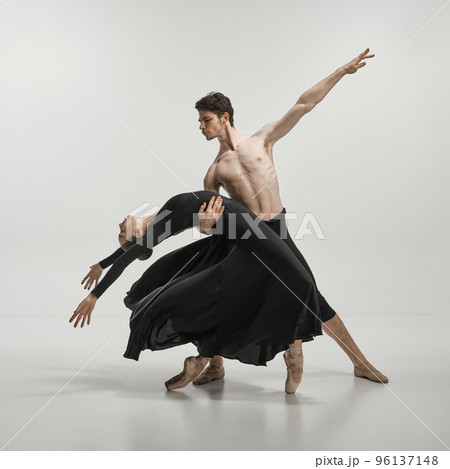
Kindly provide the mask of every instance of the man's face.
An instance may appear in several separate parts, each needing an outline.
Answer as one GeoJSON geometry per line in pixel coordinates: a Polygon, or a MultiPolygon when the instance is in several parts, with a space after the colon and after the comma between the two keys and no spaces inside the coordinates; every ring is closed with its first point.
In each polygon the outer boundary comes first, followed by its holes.
{"type": "Polygon", "coordinates": [[[199,111],[199,120],[200,124],[199,128],[208,141],[209,140],[213,139],[222,134],[224,129],[223,116],[220,120],[214,112],[206,111],[199,111]]]}

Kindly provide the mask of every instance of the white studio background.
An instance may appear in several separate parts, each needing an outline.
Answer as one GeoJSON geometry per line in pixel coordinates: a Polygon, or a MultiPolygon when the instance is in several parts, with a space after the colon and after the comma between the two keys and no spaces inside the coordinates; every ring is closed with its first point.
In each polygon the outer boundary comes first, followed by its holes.
{"type": "MultiPolygon", "coordinates": [[[[37,314],[67,318],[86,294],[79,285],[90,266],[116,249],[117,223],[131,210],[145,201],[161,205],[173,194],[202,189],[203,175],[219,149],[216,141],[206,143],[199,130],[194,102],[210,91],[221,91],[232,99],[237,130],[250,134],[266,123],[281,117],[296,101],[300,94],[368,47],[377,55],[354,75],[346,76],[274,149],[283,202],[288,211],[314,214],[327,239],[306,236],[297,242],[316,275],[321,290],[343,317],[350,315],[446,315],[448,310],[448,240],[449,106],[450,60],[448,50],[450,8],[446,8],[415,36],[446,2],[442,1],[254,1],[42,1],[2,0],[0,7],[0,98],[2,178],[1,191],[1,316],[33,317],[37,314]]],[[[122,303],[123,295],[150,262],[133,264],[99,302],[96,313],[105,316],[129,315],[122,303]]],[[[154,258],[191,240],[185,232],[157,247],[154,258]]],[[[299,224],[292,223],[293,235],[299,224]]]]}

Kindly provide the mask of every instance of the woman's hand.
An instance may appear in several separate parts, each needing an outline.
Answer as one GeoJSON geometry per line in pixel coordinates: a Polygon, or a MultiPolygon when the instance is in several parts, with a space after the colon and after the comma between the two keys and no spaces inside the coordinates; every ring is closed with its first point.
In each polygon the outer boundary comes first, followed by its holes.
{"type": "Polygon", "coordinates": [[[220,218],[225,208],[222,204],[222,200],[221,196],[217,196],[217,200],[214,195],[210,200],[209,204],[206,207],[206,202],[202,204],[198,212],[200,223],[199,231],[204,234],[211,234],[211,229],[217,222],[220,218]]]}
{"type": "Polygon", "coordinates": [[[91,292],[79,305],[76,310],[73,314],[69,321],[70,323],[77,317],[74,327],[78,327],[77,326],[80,320],[82,320],[81,327],[83,327],[87,318],[87,325],[91,324],[90,321],[91,314],[95,306],[97,299],[91,292]]]}
{"type": "Polygon", "coordinates": [[[86,289],[90,290],[91,287],[94,282],[96,287],[101,276],[103,271],[103,268],[98,263],[91,266],[90,265],[90,270],[89,272],[82,281],[81,284],[83,285],[84,282],[87,281],[84,287],[84,289],[86,289]]]}

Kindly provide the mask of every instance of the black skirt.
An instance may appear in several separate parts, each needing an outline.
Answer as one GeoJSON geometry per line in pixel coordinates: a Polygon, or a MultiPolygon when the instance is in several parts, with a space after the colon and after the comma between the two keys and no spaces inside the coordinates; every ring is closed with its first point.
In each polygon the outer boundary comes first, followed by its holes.
{"type": "MultiPolygon", "coordinates": [[[[144,349],[161,350],[192,342],[203,357],[219,355],[225,358],[236,359],[246,364],[264,365],[297,339],[309,341],[322,333],[317,289],[313,277],[275,232],[239,202],[222,196],[225,209],[221,219],[221,234],[214,234],[169,253],[152,264],[128,292],[124,302],[132,311],[130,319],[130,336],[124,357],[137,360],[144,349]]],[[[176,231],[192,225],[185,213],[196,213],[202,202],[217,194],[206,191],[195,192],[199,199],[187,193],[170,199],[159,212],[167,208],[176,231]]]]}

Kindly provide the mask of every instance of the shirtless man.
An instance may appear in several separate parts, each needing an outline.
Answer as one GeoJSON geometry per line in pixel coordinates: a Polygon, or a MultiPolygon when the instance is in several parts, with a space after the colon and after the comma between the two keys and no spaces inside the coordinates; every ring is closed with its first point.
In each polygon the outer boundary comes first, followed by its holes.
{"type": "MultiPolygon", "coordinates": [[[[195,106],[199,113],[200,130],[208,141],[218,138],[220,144],[219,151],[204,179],[204,189],[219,193],[220,187],[224,188],[232,199],[240,201],[263,220],[269,220],[284,209],[280,198],[278,181],[273,161],[273,145],[293,128],[303,116],[312,110],[327,94],[342,77],[355,72],[366,64],[364,60],[375,56],[368,49],[302,94],[296,103],[280,120],[269,123],[252,135],[244,135],[238,132],[234,126],[233,119],[234,112],[229,99],[220,93],[211,93],[197,102],[195,106]]],[[[354,375],[378,382],[387,383],[389,379],[371,365],[356,345],[340,318],[319,293],[319,298],[326,309],[330,309],[329,319],[323,321],[322,328],[346,353],[354,365],[354,375]]],[[[300,382],[303,369],[302,341],[295,341],[284,355],[288,373],[286,384],[286,392],[293,393],[300,382]]],[[[205,370],[192,383],[199,385],[224,377],[223,359],[219,356],[214,356],[205,370]]],[[[220,213],[221,200],[214,201],[214,208],[208,207],[210,212],[220,213]]],[[[203,205],[199,213],[205,210],[203,205]]]]}

